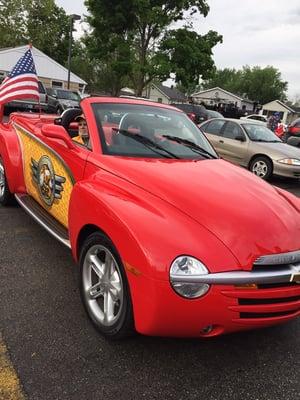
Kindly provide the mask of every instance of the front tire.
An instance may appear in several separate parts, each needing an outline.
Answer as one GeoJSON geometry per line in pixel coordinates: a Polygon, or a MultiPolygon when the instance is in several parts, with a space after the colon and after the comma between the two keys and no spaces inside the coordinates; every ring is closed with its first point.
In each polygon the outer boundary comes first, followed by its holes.
{"type": "Polygon", "coordinates": [[[0,156],[0,205],[5,206],[12,204],[14,199],[12,194],[9,189],[7,181],[5,172],[4,165],[2,158],[0,156]]]}
{"type": "Polygon", "coordinates": [[[266,180],[270,179],[273,173],[273,166],[272,161],[268,158],[264,156],[259,156],[254,158],[251,162],[249,167],[250,171],[259,177],[265,180],[266,180]]]}
{"type": "Polygon", "coordinates": [[[80,290],[82,300],[88,315],[97,330],[107,338],[117,340],[131,335],[134,331],[133,314],[130,293],[125,271],[120,257],[116,249],[110,239],[100,232],[97,232],[90,235],[86,240],[82,248],[80,259],[80,290]]]}

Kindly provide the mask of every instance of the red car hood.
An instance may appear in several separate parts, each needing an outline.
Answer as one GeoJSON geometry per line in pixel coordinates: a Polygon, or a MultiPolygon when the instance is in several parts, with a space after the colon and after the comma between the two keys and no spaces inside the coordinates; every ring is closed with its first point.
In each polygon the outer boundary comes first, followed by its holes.
{"type": "Polygon", "coordinates": [[[285,197],[283,190],[280,194],[274,187],[247,171],[222,160],[187,161],[181,160],[150,160],[144,161],[136,159],[110,158],[107,165],[114,173],[152,193],[188,215],[214,234],[230,249],[239,261],[242,268],[250,269],[254,260],[261,255],[291,251],[300,249],[300,200],[294,196],[285,197]]]}

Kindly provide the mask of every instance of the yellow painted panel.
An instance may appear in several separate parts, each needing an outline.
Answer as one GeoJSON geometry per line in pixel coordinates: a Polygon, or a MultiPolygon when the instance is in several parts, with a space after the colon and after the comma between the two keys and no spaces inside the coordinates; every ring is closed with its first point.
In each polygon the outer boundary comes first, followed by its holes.
{"type": "Polygon", "coordinates": [[[74,180],[71,172],[59,155],[33,135],[19,126],[15,125],[15,128],[21,143],[23,159],[24,178],[27,191],[36,201],[64,226],[68,228],[68,212],[71,193],[73,188],[74,180]]]}

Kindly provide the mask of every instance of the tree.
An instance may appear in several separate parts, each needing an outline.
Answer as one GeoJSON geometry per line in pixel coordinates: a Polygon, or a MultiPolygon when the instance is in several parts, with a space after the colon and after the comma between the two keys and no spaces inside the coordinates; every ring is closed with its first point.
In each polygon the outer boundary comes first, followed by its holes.
{"type": "Polygon", "coordinates": [[[27,0],[20,0],[18,3],[14,0],[0,0],[0,48],[9,47],[14,47],[23,44],[26,39],[26,28],[24,23],[25,17],[25,4],[27,0]]]}
{"type": "Polygon", "coordinates": [[[66,64],[68,55],[69,19],[64,10],[56,5],[54,0],[28,0],[26,8],[27,12],[26,25],[26,35],[29,41],[35,46],[52,58],[64,65],[66,64]]]}
{"type": "Polygon", "coordinates": [[[288,82],[282,80],[280,71],[272,66],[268,66],[264,68],[257,66],[251,68],[248,66],[243,67],[241,87],[242,93],[246,93],[249,98],[254,100],[258,100],[260,104],[264,104],[276,99],[283,101],[287,100],[286,93],[288,86],[288,82]]]}
{"type": "Polygon", "coordinates": [[[69,24],[68,17],[63,9],[57,6],[54,0],[20,0],[17,2],[13,0],[0,0],[0,47],[14,47],[30,43],[60,63],[65,64],[67,60],[68,48],[69,24]]]}
{"type": "Polygon", "coordinates": [[[257,66],[253,67],[245,66],[240,70],[230,69],[226,68],[215,71],[213,77],[205,81],[203,85],[204,89],[215,87],[217,86],[234,93],[258,102],[264,104],[278,98],[281,102],[286,100],[286,92],[288,87],[288,83],[282,80],[280,71],[272,66],[268,66],[264,68],[257,66]]]}
{"type": "Polygon", "coordinates": [[[94,57],[111,66],[120,87],[122,80],[127,75],[130,79],[135,89],[137,95],[141,95],[145,87],[153,80],[164,76],[168,77],[170,72],[170,59],[166,58],[167,48],[164,49],[165,56],[158,47],[163,39],[172,23],[185,20],[187,14],[191,16],[198,12],[206,16],[209,10],[206,0],[133,0],[86,0],[85,3],[90,14],[87,19],[92,28],[90,37],[86,43],[94,57]]]}
{"type": "Polygon", "coordinates": [[[225,90],[235,93],[239,93],[239,90],[241,78],[241,72],[234,69],[224,68],[226,69],[220,69],[214,70],[212,76],[208,79],[204,80],[202,84],[203,89],[206,89],[214,87],[220,87],[225,90]]]}
{"type": "Polygon", "coordinates": [[[160,62],[167,74],[162,78],[167,78],[170,73],[174,73],[176,77],[175,80],[184,92],[190,94],[198,84],[200,73],[202,79],[207,79],[213,74],[215,67],[212,57],[212,49],[217,43],[222,41],[222,37],[215,31],[209,31],[206,35],[202,36],[191,30],[184,29],[172,30],[167,32],[161,43],[158,58],[161,58],[160,62]]]}

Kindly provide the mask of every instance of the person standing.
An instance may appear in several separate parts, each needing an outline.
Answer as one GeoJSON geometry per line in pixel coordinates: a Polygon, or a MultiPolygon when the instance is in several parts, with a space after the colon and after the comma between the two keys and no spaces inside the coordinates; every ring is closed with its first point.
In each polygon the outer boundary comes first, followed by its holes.
{"type": "Polygon", "coordinates": [[[274,132],[276,131],[278,124],[280,121],[280,114],[279,112],[275,112],[269,117],[267,123],[267,127],[274,132]]]}

